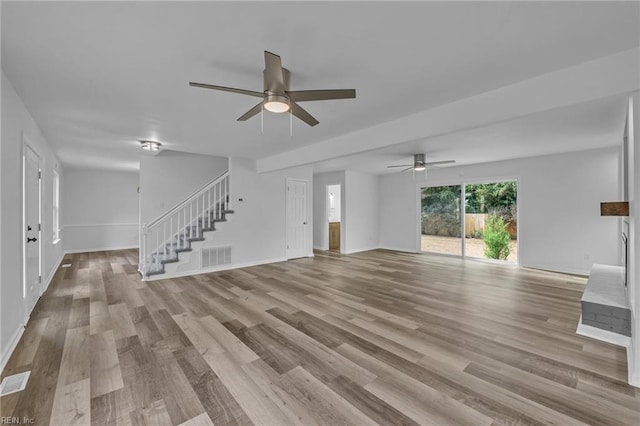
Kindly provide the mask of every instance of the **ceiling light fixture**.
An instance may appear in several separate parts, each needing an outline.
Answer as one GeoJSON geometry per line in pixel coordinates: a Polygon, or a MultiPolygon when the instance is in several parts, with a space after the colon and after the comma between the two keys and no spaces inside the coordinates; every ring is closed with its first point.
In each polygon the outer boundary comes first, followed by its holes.
{"type": "Polygon", "coordinates": [[[266,96],[264,103],[264,108],[271,112],[276,113],[281,113],[289,111],[290,107],[289,98],[285,96],[275,94],[271,94],[266,96]]]}
{"type": "Polygon", "coordinates": [[[140,143],[141,144],[141,148],[148,151],[155,152],[159,151],[162,144],[160,142],[145,140],[141,140],[140,143]]]}

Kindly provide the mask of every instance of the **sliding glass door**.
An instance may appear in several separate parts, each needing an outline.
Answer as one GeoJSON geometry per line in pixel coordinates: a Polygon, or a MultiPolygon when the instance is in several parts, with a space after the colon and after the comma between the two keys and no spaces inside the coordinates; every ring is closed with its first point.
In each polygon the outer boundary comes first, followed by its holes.
{"type": "Polygon", "coordinates": [[[422,188],[421,195],[421,251],[462,256],[462,238],[461,213],[462,187],[459,185],[422,188]]]}
{"type": "Polygon", "coordinates": [[[474,184],[426,187],[421,189],[421,251],[459,256],[517,262],[517,181],[505,181],[474,184]]]}

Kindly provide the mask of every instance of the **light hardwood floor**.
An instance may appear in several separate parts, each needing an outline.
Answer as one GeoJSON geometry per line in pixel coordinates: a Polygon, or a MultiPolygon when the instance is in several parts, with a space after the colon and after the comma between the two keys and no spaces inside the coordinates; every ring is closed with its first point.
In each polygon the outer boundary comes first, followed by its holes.
{"type": "Polygon", "coordinates": [[[73,266],[58,270],[50,287],[38,303],[22,339],[2,375],[32,370],[27,390],[1,398],[1,415],[32,418],[39,424],[65,425],[78,424],[216,425],[233,424],[355,424],[468,424],[640,425],[640,390],[626,385],[626,357],[623,349],[574,334],[580,312],[580,298],[585,282],[583,278],[444,257],[379,250],[345,256],[318,251],[315,258],[146,283],[136,274],[137,251],[130,250],[70,255],[64,259],[73,266]]]}

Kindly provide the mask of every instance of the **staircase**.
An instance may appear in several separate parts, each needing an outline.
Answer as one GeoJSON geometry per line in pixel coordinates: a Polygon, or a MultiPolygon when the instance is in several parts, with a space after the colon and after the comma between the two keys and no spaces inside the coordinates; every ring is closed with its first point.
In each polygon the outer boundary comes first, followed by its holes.
{"type": "Polygon", "coordinates": [[[230,208],[229,179],[229,172],[226,171],[158,218],[143,226],[142,233],[139,269],[145,278],[165,273],[165,264],[180,262],[180,253],[192,251],[192,242],[205,241],[205,233],[215,231],[216,224],[227,221],[227,215],[234,213],[230,208]]]}

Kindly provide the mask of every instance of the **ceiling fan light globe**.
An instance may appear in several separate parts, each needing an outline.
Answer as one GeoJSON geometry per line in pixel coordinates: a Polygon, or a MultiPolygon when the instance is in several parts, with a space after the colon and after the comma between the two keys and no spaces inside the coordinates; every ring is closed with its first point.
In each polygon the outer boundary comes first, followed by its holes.
{"type": "Polygon", "coordinates": [[[419,166],[415,166],[414,169],[416,171],[424,171],[426,168],[426,166],[422,165],[417,165],[419,166]]]}
{"type": "Polygon", "coordinates": [[[271,112],[276,113],[281,113],[289,111],[290,107],[289,100],[286,96],[278,95],[268,95],[265,100],[264,104],[264,108],[271,112]]]}
{"type": "Polygon", "coordinates": [[[141,142],[140,140],[141,148],[144,150],[155,152],[159,151],[162,144],[161,143],[156,141],[142,140],[141,142]]]}

